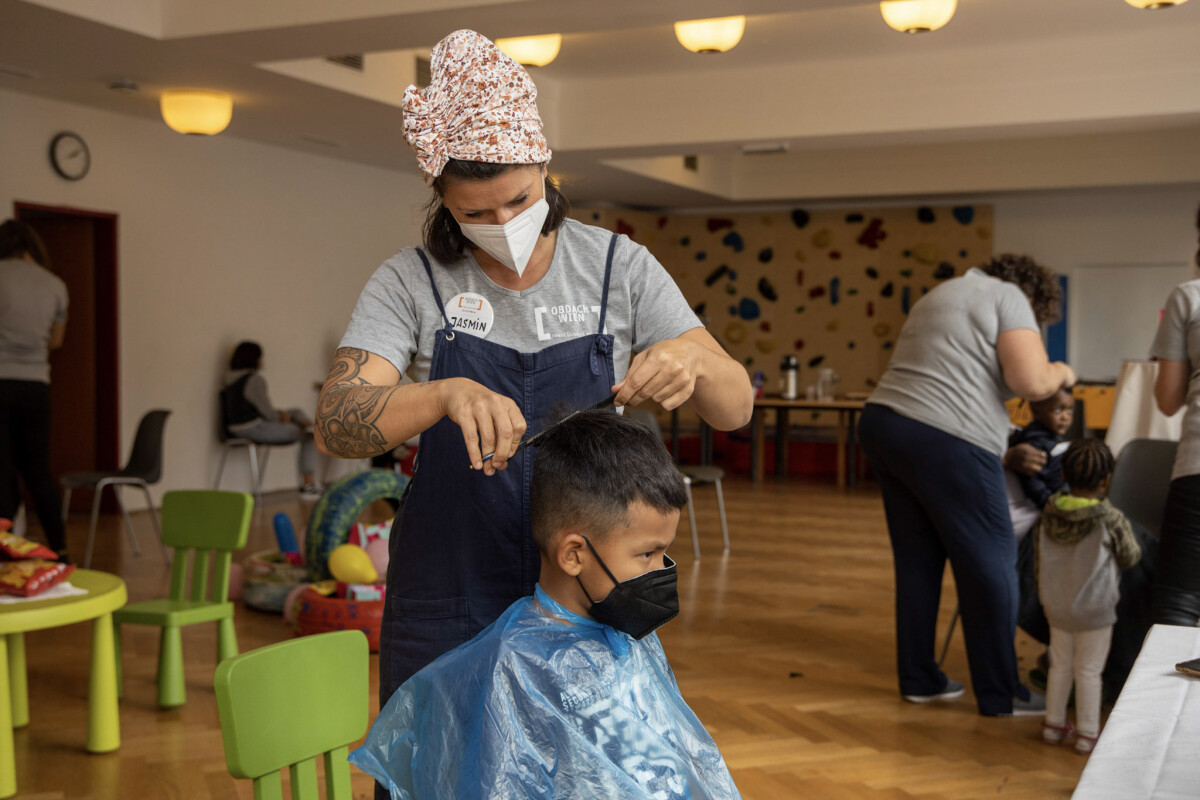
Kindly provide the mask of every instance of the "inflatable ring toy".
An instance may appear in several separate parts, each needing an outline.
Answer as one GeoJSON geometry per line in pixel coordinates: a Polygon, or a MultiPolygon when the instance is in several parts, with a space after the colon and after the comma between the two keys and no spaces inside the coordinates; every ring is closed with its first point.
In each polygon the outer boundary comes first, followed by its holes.
{"type": "Polygon", "coordinates": [[[407,476],[384,469],[369,469],[340,479],[329,487],[318,500],[308,524],[305,542],[305,552],[310,581],[315,582],[332,578],[327,564],[329,556],[336,547],[348,541],[350,529],[361,512],[374,501],[385,498],[401,499],[409,480],[407,476]]]}

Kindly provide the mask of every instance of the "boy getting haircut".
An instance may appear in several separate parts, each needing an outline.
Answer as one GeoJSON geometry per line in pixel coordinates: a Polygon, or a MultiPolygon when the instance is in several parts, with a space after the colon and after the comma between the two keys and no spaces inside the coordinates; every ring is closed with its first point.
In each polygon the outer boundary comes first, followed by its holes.
{"type": "Polygon", "coordinates": [[[607,410],[582,412],[565,420],[542,437],[534,459],[530,509],[532,537],[542,556],[540,579],[533,596],[520,599],[478,636],[434,661],[401,686],[378,716],[363,746],[349,759],[388,787],[394,800],[434,798],[632,798],[640,800],[732,800],[741,797],[714,742],[683,699],[654,629],[678,613],[674,564],[666,555],[686,499],[682,481],[662,442],[640,425],[607,410]]]}

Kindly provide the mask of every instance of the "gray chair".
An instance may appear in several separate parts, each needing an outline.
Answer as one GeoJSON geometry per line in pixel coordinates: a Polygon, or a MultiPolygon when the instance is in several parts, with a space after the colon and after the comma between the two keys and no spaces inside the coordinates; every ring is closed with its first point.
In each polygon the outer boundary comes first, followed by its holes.
{"type": "MultiPolygon", "coordinates": [[[[724,555],[730,552],[730,544],[721,482],[725,475],[721,468],[713,466],[676,466],[683,480],[688,501],[687,508],[692,538],[694,558],[700,561],[700,551],[693,504],[692,486],[711,483],[715,485],[724,546],[724,555]]],[[[624,413],[626,417],[643,425],[650,430],[661,440],[662,432],[656,417],[652,411],[640,408],[626,407],[624,413]]]]}
{"type": "Polygon", "coordinates": [[[149,513],[163,550],[164,560],[170,563],[170,555],[162,540],[162,533],[154,503],[148,488],[161,479],[165,422],[171,412],[167,410],[152,410],[144,415],[139,425],[128,462],[120,471],[83,471],[64,474],[60,479],[64,492],[62,511],[64,522],[68,519],[72,490],[90,487],[94,492],[89,530],[83,567],[90,568],[102,495],[105,487],[112,486],[135,555],[140,556],[141,552],[130,517],[123,501],[121,486],[126,485],[139,487],[145,495],[149,513]]]}
{"type": "Polygon", "coordinates": [[[227,425],[228,413],[227,404],[229,400],[227,392],[223,390],[219,395],[219,416],[218,439],[222,446],[218,468],[213,486],[214,491],[220,489],[221,479],[228,454],[232,448],[245,448],[248,454],[249,467],[256,509],[261,510],[263,506],[261,487],[270,452],[271,445],[256,442],[230,433],[227,425]]]}
{"type": "Polygon", "coordinates": [[[1141,525],[1158,538],[1160,531],[1178,443],[1174,441],[1143,439],[1135,439],[1125,444],[1116,462],[1108,497],[1111,504],[1123,512],[1133,521],[1141,525]]]}

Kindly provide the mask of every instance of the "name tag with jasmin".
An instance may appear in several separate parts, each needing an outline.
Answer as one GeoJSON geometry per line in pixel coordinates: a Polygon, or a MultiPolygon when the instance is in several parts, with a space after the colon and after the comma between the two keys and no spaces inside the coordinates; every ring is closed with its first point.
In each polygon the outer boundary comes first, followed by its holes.
{"type": "Polygon", "coordinates": [[[482,338],[486,338],[494,323],[494,311],[490,302],[484,296],[471,292],[465,292],[457,295],[450,300],[445,309],[447,317],[456,331],[460,330],[482,338]]]}

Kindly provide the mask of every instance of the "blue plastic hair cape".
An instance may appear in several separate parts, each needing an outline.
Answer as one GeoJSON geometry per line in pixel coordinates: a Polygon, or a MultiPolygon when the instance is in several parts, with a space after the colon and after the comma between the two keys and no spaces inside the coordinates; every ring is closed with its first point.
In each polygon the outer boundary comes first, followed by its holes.
{"type": "Polygon", "coordinates": [[[656,634],[637,640],[560,606],[538,587],[534,596],[521,599],[478,636],[434,661],[399,688],[376,719],[363,746],[351,753],[350,760],[391,790],[393,800],[425,800],[429,798],[622,798],[652,800],[735,800],[741,797],[713,740],[683,699],[656,634]]]}

